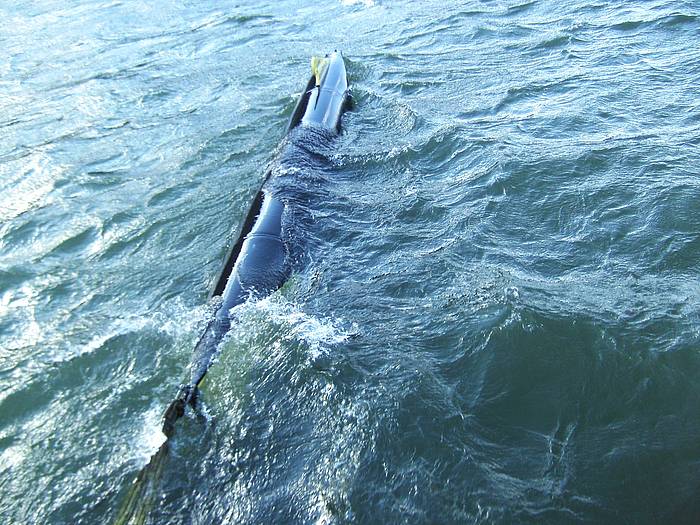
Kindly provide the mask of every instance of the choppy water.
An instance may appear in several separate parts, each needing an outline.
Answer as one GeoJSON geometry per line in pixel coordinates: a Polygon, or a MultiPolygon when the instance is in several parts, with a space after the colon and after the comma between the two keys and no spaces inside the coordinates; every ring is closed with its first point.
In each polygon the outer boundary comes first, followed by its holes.
{"type": "Polygon", "coordinates": [[[328,161],[323,201],[307,234],[314,240],[310,264],[277,295],[246,306],[206,384],[206,418],[183,421],[154,523],[695,523],[700,517],[700,102],[700,8],[695,1],[433,2],[96,2],[10,1],[0,5],[0,387],[0,514],[2,523],[98,523],[110,520],[133,477],[160,443],[159,417],[185,376],[193,346],[211,310],[205,298],[309,74],[309,56],[338,48],[345,52],[356,105],[328,161]]]}

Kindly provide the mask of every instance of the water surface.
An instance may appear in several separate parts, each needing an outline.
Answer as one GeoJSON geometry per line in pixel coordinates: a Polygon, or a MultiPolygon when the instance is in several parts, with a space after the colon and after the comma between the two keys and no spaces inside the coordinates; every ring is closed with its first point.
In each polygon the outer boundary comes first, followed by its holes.
{"type": "Polygon", "coordinates": [[[700,282],[700,105],[700,10],[694,1],[323,2],[40,1],[0,5],[0,79],[0,515],[5,523],[100,523],[112,518],[130,482],[160,443],[159,418],[186,374],[194,344],[213,309],[206,297],[309,75],[309,57],[338,48],[345,53],[356,106],[343,120],[344,132],[329,152],[307,236],[313,241],[308,263],[278,294],[246,305],[206,383],[204,420],[188,416],[180,428],[153,523],[696,523],[700,515],[700,282]]]}

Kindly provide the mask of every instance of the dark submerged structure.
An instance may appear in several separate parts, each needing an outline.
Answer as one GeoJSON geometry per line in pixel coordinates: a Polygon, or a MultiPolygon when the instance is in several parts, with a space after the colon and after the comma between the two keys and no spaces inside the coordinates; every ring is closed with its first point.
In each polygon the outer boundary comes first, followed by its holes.
{"type": "Polygon", "coordinates": [[[313,177],[304,179],[318,161],[316,151],[322,150],[330,144],[340,131],[340,119],[350,100],[345,65],[341,52],[334,52],[321,59],[312,58],[312,75],[294,111],[279,155],[266,175],[261,189],[257,194],[245,219],[238,238],[228,255],[220,275],[213,288],[209,298],[221,296],[221,303],[197,344],[194,353],[189,381],[181,387],[174,401],[170,405],[163,416],[163,432],[167,439],[139,474],[128,492],[115,520],[115,524],[136,524],[145,522],[155,496],[169,446],[168,439],[173,435],[176,421],[184,415],[187,405],[195,406],[198,388],[217,354],[219,345],[234,322],[230,311],[250,298],[261,298],[279,289],[288,279],[296,263],[303,259],[304,246],[299,245],[299,237],[290,236],[290,232],[303,227],[303,223],[309,219],[308,196],[314,181],[313,177]]]}

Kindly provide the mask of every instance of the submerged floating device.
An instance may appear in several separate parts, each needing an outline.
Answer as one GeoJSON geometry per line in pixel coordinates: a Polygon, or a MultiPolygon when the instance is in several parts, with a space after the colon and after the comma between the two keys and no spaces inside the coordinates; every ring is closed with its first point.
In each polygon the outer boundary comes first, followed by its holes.
{"type": "MultiPolygon", "coordinates": [[[[199,386],[216,356],[221,341],[232,325],[230,310],[252,297],[262,298],[280,288],[291,274],[292,266],[289,255],[293,250],[285,231],[290,200],[284,191],[285,185],[275,184],[276,174],[271,169],[265,177],[261,190],[257,194],[248,213],[238,238],[228,255],[210,296],[221,296],[221,304],[196,345],[189,381],[181,387],[175,399],[164,413],[162,430],[166,437],[165,442],[141,471],[128,492],[115,520],[115,524],[139,524],[145,521],[155,496],[176,421],[184,415],[188,404],[194,406],[199,386]]],[[[304,142],[308,140],[315,142],[332,140],[340,130],[340,120],[349,100],[349,93],[345,65],[341,52],[334,52],[322,58],[312,58],[312,75],[291,117],[286,136],[287,144],[281,149],[283,157],[286,149],[295,149],[290,158],[302,160],[305,151],[304,142]]]]}

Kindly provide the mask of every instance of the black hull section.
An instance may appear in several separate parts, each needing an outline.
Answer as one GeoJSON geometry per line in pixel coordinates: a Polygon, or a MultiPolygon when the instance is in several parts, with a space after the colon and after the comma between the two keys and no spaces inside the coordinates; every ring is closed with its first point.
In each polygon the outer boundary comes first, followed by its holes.
{"type": "MultiPolygon", "coordinates": [[[[226,261],[209,296],[222,296],[222,304],[197,345],[192,370],[192,387],[199,383],[211,362],[219,343],[231,325],[230,310],[250,297],[260,297],[270,294],[282,286],[291,273],[290,252],[298,251],[287,245],[290,236],[285,233],[285,215],[296,214],[297,222],[303,222],[298,209],[287,210],[300,200],[298,194],[303,192],[303,184],[289,184],[289,175],[277,176],[276,169],[283,172],[292,168],[302,172],[298,177],[304,179],[303,171],[312,171],[316,155],[311,149],[324,149],[339,132],[341,115],[347,108],[350,100],[343,57],[338,53],[333,53],[318,63],[299,100],[290,119],[287,131],[288,137],[275,168],[267,172],[262,187],[258,192],[247,214],[237,239],[226,257],[226,261]]],[[[294,241],[301,242],[298,236],[294,241]]]]}
{"type": "Polygon", "coordinates": [[[339,131],[340,117],[347,106],[348,94],[344,62],[340,53],[334,53],[319,61],[312,61],[313,74],[296,106],[288,126],[288,136],[273,169],[267,172],[261,188],[256,195],[210,295],[221,297],[221,304],[196,345],[189,382],[184,384],[164,414],[162,430],[167,439],[131,485],[113,523],[121,525],[145,523],[153,506],[175,428],[175,422],[184,415],[188,404],[195,406],[198,387],[216,356],[220,343],[233,324],[232,309],[252,297],[263,297],[280,288],[290,276],[293,264],[304,250],[304,227],[312,215],[309,204],[320,191],[319,178],[326,160],[323,154],[339,131]],[[290,230],[297,230],[295,237],[290,230]]]}

